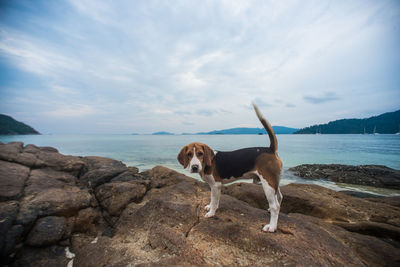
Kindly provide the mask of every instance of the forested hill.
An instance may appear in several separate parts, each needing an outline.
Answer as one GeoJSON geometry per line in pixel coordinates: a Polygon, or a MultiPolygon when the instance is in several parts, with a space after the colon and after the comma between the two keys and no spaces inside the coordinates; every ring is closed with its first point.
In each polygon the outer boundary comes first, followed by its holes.
{"type": "MultiPolygon", "coordinates": [[[[196,134],[205,135],[216,135],[221,134],[219,135],[230,134],[266,134],[266,130],[263,128],[247,128],[241,127],[243,128],[235,128],[220,130],[216,130],[209,132],[201,132],[196,134]]],[[[291,134],[297,131],[299,129],[280,126],[272,126],[273,130],[274,130],[275,134],[291,134]]]]}
{"type": "Polygon", "coordinates": [[[400,110],[396,111],[382,114],[381,115],[363,119],[343,119],[330,122],[326,124],[315,125],[301,129],[294,134],[319,134],[317,133],[326,134],[364,134],[362,133],[370,134],[374,133],[387,134],[393,134],[399,132],[400,122],[400,110]]]}
{"type": "Polygon", "coordinates": [[[14,135],[23,134],[21,135],[30,134],[41,134],[31,127],[21,122],[17,121],[11,117],[6,115],[0,114],[0,135],[14,135]]]}

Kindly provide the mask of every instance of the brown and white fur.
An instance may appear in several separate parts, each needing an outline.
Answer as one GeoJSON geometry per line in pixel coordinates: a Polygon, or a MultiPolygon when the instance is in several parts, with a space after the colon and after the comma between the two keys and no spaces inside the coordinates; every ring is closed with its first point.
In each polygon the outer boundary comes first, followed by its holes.
{"type": "MultiPolygon", "coordinates": [[[[253,106],[257,116],[269,135],[270,143],[270,148],[247,148],[230,152],[219,152],[215,153],[208,145],[196,142],[189,144],[183,147],[178,155],[178,160],[185,168],[189,167],[190,172],[195,173],[199,173],[203,181],[207,182],[211,189],[211,203],[204,208],[208,211],[204,217],[213,217],[219,205],[222,184],[230,183],[239,179],[247,179],[251,178],[251,174],[258,176],[269,204],[270,218],[270,223],[263,227],[263,231],[272,232],[276,231],[282,196],[279,187],[280,176],[282,167],[282,163],[278,155],[277,150],[278,143],[274,132],[268,121],[263,117],[255,104],[253,106]],[[242,155],[250,155],[251,160],[247,159],[245,168],[246,173],[236,177],[223,177],[218,171],[221,167],[218,160],[218,153],[228,153],[235,158],[241,159],[242,155]]],[[[225,160],[224,165],[234,164],[238,165],[238,161],[230,162],[225,160]]]]}

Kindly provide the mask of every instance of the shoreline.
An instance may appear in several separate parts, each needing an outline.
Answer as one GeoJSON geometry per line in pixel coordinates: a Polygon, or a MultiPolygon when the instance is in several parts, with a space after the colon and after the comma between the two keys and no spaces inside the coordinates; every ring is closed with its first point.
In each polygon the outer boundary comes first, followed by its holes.
{"type": "MultiPolygon", "coordinates": [[[[26,144],[34,144],[38,146],[49,146],[56,147],[62,154],[78,156],[101,156],[120,160],[129,165],[138,167],[142,170],[149,169],[155,166],[160,165],[171,167],[177,170],[182,170],[176,160],[177,153],[184,144],[196,141],[208,144],[213,150],[229,151],[246,147],[268,146],[268,141],[265,136],[253,135],[241,135],[221,136],[217,135],[197,136],[184,136],[166,137],[162,136],[104,135],[51,135],[47,136],[24,136],[5,138],[0,138],[2,142],[22,141],[26,144]]],[[[291,167],[306,163],[323,163],[328,164],[333,163],[354,165],[367,164],[379,164],[400,170],[400,162],[398,158],[400,151],[400,139],[396,136],[384,136],[332,135],[319,136],[311,135],[282,135],[277,137],[279,142],[279,154],[283,162],[283,167],[291,167]]]]}
{"type": "MultiPolygon", "coordinates": [[[[311,179],[306,179],[302,177],[294,174],[296,172],[289,170],[304,165],[314,166],[323,165],[329,166],[330,165],[344,165],[342,164],[333,164],[306,163],[287,167],[283,166],[280,185],[283,186],[291,183],[310,184],[314,184],[322,186],[338,192],[343,191],[352,191],[373,194],[379,196],[400,196],[400,190],[397,189],[383,188],[367,185],[361,185],[346,183],[331,181],[327,179],[323,179],[323,177],[311,179]]],[[[125,160],[120,160],[129,166],[134,166],[138,168],[140,172],[144,172],[150,170],[155,167],[160,165],[164,166],[200,181],[201,180],[198,174],[192,174],[185,170],[177,163],[170,163],[158,164],[154,163],[150,164],[149,163],[133,164],[125,160]]],[[[99,156],[97,155],[116,159],[107,155],[101,155],[105,153],[66,153],[75,157],[88,156],[99,156]]],[[[251,180],[240,180],[239,182],[251,182],[251,180]]],[[[348,165],[346,166],[356,167],[360,165],[348,165]]],[[[396,171],[400,171],[400,170],[394,169],[396,171]]]]}

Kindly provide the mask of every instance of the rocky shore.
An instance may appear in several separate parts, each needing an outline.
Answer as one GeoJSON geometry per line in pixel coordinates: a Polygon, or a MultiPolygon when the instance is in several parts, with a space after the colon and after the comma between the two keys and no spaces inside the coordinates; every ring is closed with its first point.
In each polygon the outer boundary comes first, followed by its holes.
{"type": "Polygon", "coordinates": [[[335,266],[395,266],[400,264],[400,198],[357,198],[314,185],[291,184],[280,188],[284,196],[277,233],[262,233],[262,227],[269,219],[266,200],[260,185],[241,183],[224,187],[219,210],[214,218],[204,218],[205,206],[209,201],[209,189],[206,184],[161,166],[139,174],[137,168],[125,166],[122,162],[100,157],[76,157],[63,155],[53,148],[12,143],[0,145],[0,242],[1,264],[11,266],[187,266],[268,266],[285,265],[308,266],[312,265],[335,266]]]}
{"type": "Polygon", "coordinates": [[[396,170],[385,166],[377,165],[361,165],[357,166],[334,164],[304,164],[288,169],[296,174],[295,175],[299,176],[305,179],[320,179],[349,184],[364,185],[376,187],[395,189],[400,190],[400,170],[396,170]]]}

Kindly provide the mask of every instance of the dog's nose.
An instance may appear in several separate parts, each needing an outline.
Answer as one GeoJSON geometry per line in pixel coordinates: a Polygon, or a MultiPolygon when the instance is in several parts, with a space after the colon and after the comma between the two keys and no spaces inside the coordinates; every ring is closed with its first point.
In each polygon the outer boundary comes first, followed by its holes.
{"type": "Polygon", "coordinates": [[[199,165],[192,165],[191,170],[192,168],[192,172],[198,172],[199,168],[199,165]]]}

